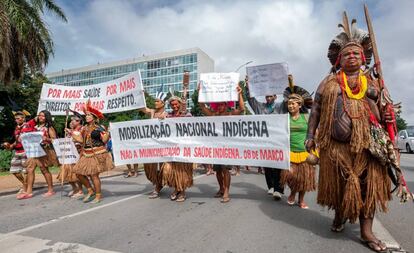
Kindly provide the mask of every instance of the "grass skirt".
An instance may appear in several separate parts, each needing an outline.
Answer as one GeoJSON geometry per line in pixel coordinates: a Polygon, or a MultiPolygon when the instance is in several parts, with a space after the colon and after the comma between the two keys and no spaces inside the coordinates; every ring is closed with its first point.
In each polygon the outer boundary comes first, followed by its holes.
{"type": "Polygon", "coordinates": [[[70,183],[79,181],[75,173],[73,173],[73,166],[74,168],[75,164],[65,164],[67,165],[62,165],[60,166],[60,170],[58,175],[57,178],[59,182],[70,182],[70,183]]]}
{"type": "Polygon", "coordinates": [[[349,218],[351,222],[355,222],[361,213],[366,217],[372,217],[377,209],[381,211],[387,211],[387,203],[391,198],[390,188],[391,184],[386,168],[381,165],[367,150],[361,153],[351,153],[349,145],[345,143],[335,142],[331,142],[330,149],[321,149],[317,202],[321,205],[337,211],[345,218],[349,218]]]}
{"type": "Polygon", "coordinates": [[[167,185],[174,188],[178,191],[183,191],[187,188],[191,187],[193,184],[193,163],[169,162],[165,162],[162,167],[162,181],[163,185],[167,185]]]}
{"type": "Polygon", "coordinates": [[[299,192],[303,191],[308,192],[316,190],[315,167],[305,162],[300,163],[291,163],[290,170],[282,170],[281,177],[281,184],[283,188],[287,184],[292,192],[299,192]]]}
{"type": "Polygon", "coordinates": [[[26,165],[27,171],[32,171],[36,169],[36,167],[43,168],[48,168],[54,166],[58,166],[59,164],[56,154],[54,150],[50,148],[45,148],[44,151],[46,152],[46,156],[35,158],[28,158],[25,165],[26,165]]]}
{"type": "Polygon", "coordinates": [[[115,167],[113,163],[111,154],[108,152],[103,152],[105,153],[98,154],[91,156],[86,156],[82,155],[78,162],[73,168],[72,172],[78,174],[87,176],[96,174],[111,170],[115,167]]]}
{"type": "Polygon", "coordinates": [[[153,185],[158,186],[156,185],[161,185],[162,177],[162,172],[161,167],[162,169],[162,163],[159,164],[160,170],[159,172],[158,169],[158,164],[156,163],[147,163],[149,164],[144,164],[144,168],[145,174],[147,178],[153,185]]]}

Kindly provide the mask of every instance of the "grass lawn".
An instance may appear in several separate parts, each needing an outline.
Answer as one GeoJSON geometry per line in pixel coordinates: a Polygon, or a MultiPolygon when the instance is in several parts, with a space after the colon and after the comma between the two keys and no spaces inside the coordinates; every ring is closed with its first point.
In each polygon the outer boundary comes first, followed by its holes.
{"type": "MultiPolygon", "coordinates": [[[[59,171],[59,167],[55,166],[51,167],[50,166],[49,171],[53,174],[57,174],[59,171]]],[[[8,171],[0,171],[0,176],[4,176],[11,175],[8,171]]],[[[37,168],[35,173],[37,174],[41,174],[41,172],[39,168],[37,168]]]]}

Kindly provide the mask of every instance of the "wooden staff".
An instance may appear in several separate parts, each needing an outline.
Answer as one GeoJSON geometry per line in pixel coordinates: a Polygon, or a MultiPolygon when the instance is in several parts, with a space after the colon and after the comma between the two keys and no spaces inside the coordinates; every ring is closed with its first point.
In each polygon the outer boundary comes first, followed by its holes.
{"type": "Polygon", "coordinates": [[[189,85],[190,77],[190,72],[186,70],[184,70],[183,77],[183,91],[182,100],[181,111],[181,115],[186,115],[187,111],[187,97],[189,85]]]}

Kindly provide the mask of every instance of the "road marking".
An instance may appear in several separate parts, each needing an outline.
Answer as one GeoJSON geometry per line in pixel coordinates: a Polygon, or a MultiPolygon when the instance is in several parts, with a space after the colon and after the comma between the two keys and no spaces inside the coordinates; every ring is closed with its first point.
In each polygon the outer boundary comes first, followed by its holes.
{"type": "MultiPolygon", "coordinates": [[[[64,220],[71,218],[88,213],[111,206],[133,199],[138,198],[144,195],[151,193],[153,191],[148,191],[150,192],[147,192],[132,196],[112,202],[94,207],[89,209],[85,210],[75,213],[67,215],[54,219],[38,224],[27,227],[22,229],[16,230],[0,236],[0,241],[2,241],[13,235],[15,235],[33,230],[34,229],[49,225],[59,221],[64,220]]],[[[203,174],[192,178],[195,180],[205,176],[205,174],[203,174]]]]}

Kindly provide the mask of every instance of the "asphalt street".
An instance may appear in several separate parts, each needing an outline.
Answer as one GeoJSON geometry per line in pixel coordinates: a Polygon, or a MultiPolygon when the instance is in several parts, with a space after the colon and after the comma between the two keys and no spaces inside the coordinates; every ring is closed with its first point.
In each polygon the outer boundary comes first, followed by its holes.
{"type": "MultiPolygon", "coordinates": [[[[274,201],[266,192],[264,176],[253,171],[243,171],[241,176],[232,176],[231,201],[225,205],[212,197],[218,189],[215,176],[196,175],[195,185],[186,192],[188,199],[183,203],[177,203],[169,200],[170,189],[164,189],[160,199],[151,200],[147,198],[152,188],[143,174],[136,178],[125,179],[121,176],[104,179],[103,184],[105,200],[99,204],[85,204],[58,194],[48,199],[39,196],[46,190],[39,190],[34,198],[23,201],[17,201],[14,195],[0,197],[0,208],[2,212],[0,219],[0,252],[222,252],[226,253],[239,252],[373,252],[359,242],[359,224],[347,224],[344,233],[332,233],[329,228],[334,214],[316,205],[316,193],[307,194],[305,198],[311,209],[306,210],[286,205],[286,196],[280,201],[274,201]]],[[[379,222],[375,226],[379,236],[387,232],[391,234],[385,241],[395,238],[405,250],[414,252],[411,230],[414,226],[413,203],[400,205],[395,199],[390,205],[390,212],[385,215],[379,215],[379,222]]],[[[406,171],[406,178],[410,186],[414,190],[414,171],[410,169],[406,171]]],[[[409,155],[403,159],[409,161],[414,155],[409,155]]],[[[66,185],[63,191],[70,191],[66,185]]]]}

